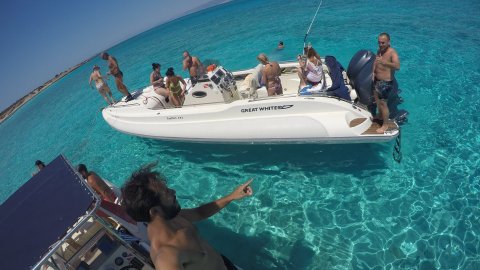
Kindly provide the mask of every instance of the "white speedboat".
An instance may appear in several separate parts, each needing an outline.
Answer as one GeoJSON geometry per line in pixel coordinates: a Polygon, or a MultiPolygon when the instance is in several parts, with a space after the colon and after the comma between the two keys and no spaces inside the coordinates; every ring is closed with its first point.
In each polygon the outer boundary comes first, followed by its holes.
{"type": "Polygon", "coordinates": [[[2,252],[4,259],[0,261],[0,269],[83,270],[93,269],[110,270],[131,269],[154,270],[149,254],[149,244],[146,234],[146,226],[142,223],[137,223],[127,216],[119,205],[102,201],[76,172],[64,157],[60,156],[54,160],[28,181],[6,200],[0,207],[0,236],[2,240],[2,252]]]}
{"type": "Polygon", "coordinates": [[[283,86],[283,96],[268,96],[265,87],[257,89],[252,82],[252,74],[254,69],[239,71],[232,73],[222,67],[218,67],[203,77],[193,87],[187,86],[184,104],[181,108],[176,108],[165,102],[164,98],[156,94],[151,86],[134,93],[134,100],[127,102],[122,101],[103,109],[102,113],[106,122],[115,129],[128,134],[156,139],[197,142],[226,143],[351,143],[384,142],[394,139],[399,133],[399,127],[395,120],[389,121],[387,131],[379,135],[376,131],[380,126],[371,120],[372,115],[366,107],[372,105],[371,93],[373,53],[366,51],[359,51],[351,60],[347,73],[332,56],[324,62],[325,80],[326,86],[322,89],[299,89],[300,80],[297,74],[298,62],[281,63],[283,71],[280,78],[283,86]]]}

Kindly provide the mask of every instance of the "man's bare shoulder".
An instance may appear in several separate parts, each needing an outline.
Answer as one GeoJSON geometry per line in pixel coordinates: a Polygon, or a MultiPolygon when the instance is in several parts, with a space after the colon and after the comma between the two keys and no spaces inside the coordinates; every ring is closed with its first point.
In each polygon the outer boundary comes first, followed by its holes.
{"type": "Polygon", "coordinates": [[[390,47],[389,48],[389,49],[386,53],[386,54],[391,56],[396,55],[397,55],[397,52],[394,48],[390,47]]]}

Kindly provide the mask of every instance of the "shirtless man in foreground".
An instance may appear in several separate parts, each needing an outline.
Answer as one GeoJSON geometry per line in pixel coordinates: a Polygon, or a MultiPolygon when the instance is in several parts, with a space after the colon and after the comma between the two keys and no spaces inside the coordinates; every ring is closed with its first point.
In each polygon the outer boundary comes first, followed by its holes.
{"type": "Polygon", "coordinates": [[[107,185],[105,181],[93,171],[88,171],[87,167],[83,164],[79,164],[77,168],[77,170],[82,176],[94,191],[100,196],[102,200],[108,201],[112,203],[114,203],[117,198],[115,194],[111,188],[107,185]]]}
{"type": "Polygon", "coordinates": [[[114,98],[108,85],[103,77],[100,72],[100,68],[98,65],[94,65],[93,70],[90,76],[89,83],[89,85],[93,88],[91,84],[93,80],[97,89],[100,94],[101,94],[108,104],[114,104],[115,102],[114,98]],[[108,97],[109,95],[110,99],[108,97]]]}
{"type": "Polygon", "coordinates": [[[238,187],[231,193],[224,197],[196,208],[182,210],[176,198],[175,190],[168,188],[163,177],[158,172],[152,171],[153,165],[149,165],[132,174],[132,175],[122,188],[123,204],[127,213],[138,222],[148,222],[148,237],[151,242],[150,256],[157,270],[183,269],[188,270],[223,270],[238,269],[228,259],[220,254],[201,238],[198,232],[192,223],[203,220],[217,213],[231,202],[252,195],[254,190],[250,187],[251,179],[238,187]]]}
{"type": "Polygon", "coordinates": [[[381,118],[383,122],[381,127],[376,130],[377,133],[383,134],[388,128],[389,110],[387,104],[388,98],[393,88],[394,76],[395,71],[400,69],[400,62],[396,50],[390,47],[390,37],[388,33],[381,33],[378,37],[378,43],[379,47],[374,65],[374,96],[381,118]]]}
{"type": "Polygon", "coordinates": [[[198,58],[199,57],[191,56],[188,51],[184,51],[183,56],[183,70],[184,70],[188,69],[192,86],[195,85],[199,78],[205,74],[205,69],[203,65],[198,58]]]}
{"type": "Polygon", "coordinates": [[[102,59],[107,61],[108,63],[109,71],[106,75],[110,74],[115,77],[115,81],[117,88],[120,92],[126,96],[125,102],[126,101],[127,102],[133,99],[127,88],[123,82],[123,74],[121,70],[119,68],[116,58],[110,55],[106,52],[102,52],[101,57],[102,59]]]}

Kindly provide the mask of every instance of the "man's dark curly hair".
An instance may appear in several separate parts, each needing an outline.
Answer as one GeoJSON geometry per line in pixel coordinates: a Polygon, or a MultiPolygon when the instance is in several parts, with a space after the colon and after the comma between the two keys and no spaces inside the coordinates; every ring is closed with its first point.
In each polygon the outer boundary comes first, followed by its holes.
{"type": "Polygon", "coordinates": [[[144,166],[132,174],[130,178],[122,187],[122,194],[123,200],[122,204],[128,215],[138,222],[150,222],[151,219],[150,214],[150,208],[161,205],[159,189],[159,181],[163,181],[166,182],[166,178],[161,174],[152,170],[156,165],[156,163],[152,163],[144,166]]]}

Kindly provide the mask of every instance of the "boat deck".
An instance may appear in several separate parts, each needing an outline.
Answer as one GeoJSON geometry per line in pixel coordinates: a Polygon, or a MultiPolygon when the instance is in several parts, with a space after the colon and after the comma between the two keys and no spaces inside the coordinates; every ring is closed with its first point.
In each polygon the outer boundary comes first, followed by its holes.
{"type": "MultiPolygon", "coordinates": [[[[286,95],[293,94],[297,94],[299,90],[300,80],[297,74],[297,66],[290,66],[288,67],[282,68],[282,73],[280,77],[283,89],[283,94],[286,95]]],[[[244,73],[235,75],[235,79],[237,83],[238,91],[245,94],[249,92],[249,81],[252,78],[247,78],[245,77],[251,73],[246,72],[244,73]]],[[[266,88],[262,87],[263,88],[257,89],[258,96],[263,97],[267,96],[266,88]]]]}
{"type": "MultiPolygon", "coordinates": [[[[363,131],[362,135],[374,135],[378,134],[376,131],[377,129],[381,127],[381,125],[377,122],[372,122],[371,126],[364,132],[363,131]]],[[[362,123],[368,119],[366,118],[355,118],[357,119],[353,119],[349,124],[350,127],[354,127],[361,124],[362,123]]],[[[389,120],[388,123],[388,127],[387,131],[390,130],[394,130],[398,129],[398,127],[394,120],[389,120]]]]}

